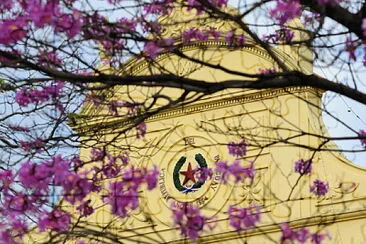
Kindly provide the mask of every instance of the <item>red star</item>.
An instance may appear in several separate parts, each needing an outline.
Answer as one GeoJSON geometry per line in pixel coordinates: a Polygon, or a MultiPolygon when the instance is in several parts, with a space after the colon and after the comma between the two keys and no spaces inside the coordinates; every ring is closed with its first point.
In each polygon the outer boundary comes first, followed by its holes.
{"type": "Polygon", "coordinates": [[[192,167],[190,162],[189,161],[188,167],[186,171],[180,171],[180,174],[183,174],[185,177],[183,182],[183,186],[184,185],[190,180],[194,182],[195,184],[196,182],[196,180],[194,176],[195,170],[192,170],[192,167]]]}

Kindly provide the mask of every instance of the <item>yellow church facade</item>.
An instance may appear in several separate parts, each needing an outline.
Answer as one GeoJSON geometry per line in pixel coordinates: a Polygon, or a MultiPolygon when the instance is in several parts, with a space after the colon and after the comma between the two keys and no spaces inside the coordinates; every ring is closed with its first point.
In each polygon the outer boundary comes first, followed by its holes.
{"type": "MultiPolygon", "coordinates": [[[[190,102],[152,113],[145,121],[147,132],[143,138],[137,139],[134,133],[123,133],[130,124],[127,116],[108,116],[108,108],[96,110],[91,104],[86,105],[81,112],[90,117],[75,129],[85,134],[85,149],[81,149],[80,159],[89,159],[90,148],[106,142],[113,142],[105,148],[111,151],[128,150],[131,161],[136,167],[159,167],[158,185],[154,190],[140,189],[140,206],[125,218],[113,217],[109,206],[103,203],[100,196],[95,195],[91,201],[97,212],[85,219],[84,226],[115,235],[121,243],[192,243],[184,238],[173,224],[171,207],[187,203],[200,209],[203,215],[209,217],[214,229],[202,231],[196,243],[280,243],[281,234],[280,223],[288,223],[294,230],[306,226],[310,231],[330,234],[322,243],[366,243],[366,169],[356,166],[337,151],[334,143],[328,142],[326,128],[322,121],[321,106],[322,91],[308,87],[291,87],[259,90],[232,89],[208,96],[191,95],[190,102]],[[224,182],[222,173],[214,169],[219,161],[232,162],[237,159],[228,153],[227,143],[243,141],[247,142],[247,155],[239,159],[243,166],[253,163],[255,170],[254,181],[237,182],[232,181],[224,182]],[[256,204],[261,210],[261,221],[253,228],[238,232],[230,226],[227,212],[229,206],[246,207],[256,204]],[[193,191],[186,190],[196,183],[186,177],[191,168],[202,167],[203,162],[213,170],[213,175],[193,191]],[[317,178],[329,183],[329,192],[320,198],[309,191],[310,187],[317,178]],[[312,159],[312,174],[300,176],[294,169],[295,161],[312,159]],[[96,133],[88,133],[96,127],[103,128],[96,133]]],[[[248,38],[246,46],[239,48],[230,48],[224,40],[196,42],[183,46],[181,51],[189,59],[170,53],[161,54],[152,62],[132,60],[123,68],[133,75],[154,74],[162,70],[190,78],[214,82],[236,78],[235,74],[218,69],[217,65],[234,71],[256,74],[262,69],[277,67],[269,55],[248,38]],[[195,59],[210,63],[211,67],[198,63],[195,59]]],[[[126,88],[116,88],[107,95],[108,99],[127,100],[129,96],[137,103],[152,104],[151,111],[165,105],[164,97],[179,98],[183,93],[180,89],[154,87],[144,88],[131,86],[126,88]],[[158,94],[160,98],[153,104],[150,97],[158,94]]],[[[199,28],[215,27],[221,31],[234,29],[229,23],[202,21],[192,21],[194,14],[183,11],[175,11],[170,18],[160,20],[168,26],[163,35],[170,36],[192,26],[199,28]],[[171,26],[172,20],[183,24],[171,26]]],[[[311,51],[302,46],[290,47],[284,45],[279,47],[273,47],[273,52],[285,62],[289,69],[312,73],[311,51]]],[[[111,239],[100,237],[100,241],[115,243],[111,239]]],[[[304,33],[296,31],[296,38],[301,39],[304,33]]],[[[100,68],[114,73],[109,66],[100,68]]]]}

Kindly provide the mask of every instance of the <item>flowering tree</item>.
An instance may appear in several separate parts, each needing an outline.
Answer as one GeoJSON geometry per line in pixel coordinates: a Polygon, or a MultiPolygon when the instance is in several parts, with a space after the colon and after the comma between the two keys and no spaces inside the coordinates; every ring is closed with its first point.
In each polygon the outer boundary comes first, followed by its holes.
{"type": "MultiPolygon", "coordinates": [[[[145,120],[165,110],[189,104],[231,88],[240,89],[261,89],[293,87],[311,87],[335,93],[366,105],[366,95],[362,78],[366,63],[366,20],[364,3],[338,0],[311,0],[239,1],[232,3],[236,9],[228,7],[228,1],[206,0],[172,1],[168,0],[138,1],[107,0],[103,1],[74,0],[4,0],[0,2],[0,84],[2,106],[0,123],[1,169],[0,174],[1,196],[1,218],[8,220],[2,224],[0,237],[3,243],[21,243],[28,232],[37,231],[50,233],[48,241],[53,242],[99,234],[89,229],[77,230],[78,223],[95,212],[89,196],[95,194],[102,196],[101,201],[110,207],[112,213],[120,218],[127,218],[130,212],[138,207],[140,202],[139,191],[143,188],[150,190],[156,187],[159,168],[136,167],[129,152],[139,150],[131,144],[119,145],[113,143],[132,133],[137,140],[143,140],[147,130],[145,120]],[[273,65],[259,69],[254,73],[222,66],[207,59],[187,54],[183,48],[196,43],[204,51],[207,40],[219,44],[221,49],[236,50],[251,46],[259,47],[273,61],[273,65]],[[199,66],[217,70],[233,78],[217,80],[201,80],[189,75],[194,71],[169,69],[159,62],[159,57],[168,53],[199,66]],[[314,57],[305,54],[301,57],[307,64],[292,68],[273,48],[277,46],[314,51],[314,57]],[[115,118],[126,118],[122,128],[108,140],[102,139],[105,127],[97,122],[115,118]],[[337,75],[324,77],[314,74],[305,67],[308,63],[337,70],[337,75]],[[227,23],[229,27],[222,29],[204,25],[212,19],[227,23]],[[185,11],[196,17],[181,20],[169,17],[174,13],[185,11]],[[79,159],[79,148],[91,151],[89,159],[79,159]],[[133,69],[139,63],[146,65],[148,72],[141,74],[133,69]],[[170,33],[165,30],[175,25],[181,28],[179,32],[170,33]],[[305,23],[306,29],[291,24],[299,19],[305,23]],[[78,210],[75,222],[75,212],[62,208],[64,204],[78,210]],[[169,96],[163,89],[171,89],[175,95],[169,96]],[[345,77],[343,82],[338,80],[339,74],[345,77]],[[88,131],[82,128],[88,123],[88,131]],[[84,111],[95,111],[89,115],[84,111]]],[[[228,153],[238,159],[232,162],[218,160],[216,170],[221,173],[225,182],[252,182],[256,172],[253,161],[244,167],[239,160],[247,154],[247,147],[255,146],[255,142],[247,138],[236,142],[226,142],[228,153]]],[[[173,222],[184,237],[196,240],[204,229],[214,229],[209,217],[203,216],[195,206],[185,205],[180,207],[172,206],[173,222]]],[[[227,212],[231,226],[239,232],[254,228],[261,220],[260,206],[252,205],[247,207],[230,206],[227,212]]],[[[364,151],[366,147],[366,130],[350,128],[350,136],[338,138],[315,134],[324,143],[316,147],[293,143],[290,138],[271,138],[266,147],[279,142],[286,142],[319,152],[327,142],[337,140],[360,140],[360,147],[350,151],[364,151]]],[[[313,233],[304,227],[296,230],[283,222],[281,242],[291,241],[319,243],[329,237],[323,232],[313,233]]],[[[300,178],[312,173],[312,157],[294,162],[294,171],[300,178]]],[[[322,197],[330,190],[327,182],[317,178],[308,190],[315,196],[322,197]]],[[[201,183],[212,176],[212,169],[203,167],[194,171],[201,183]]],[[[105,232],[104,238],[112,243],[117,240],[113,234],[105,232]]],[[[308,102],[312,105],[327,112],[325,108],[308,102]]],[[[301,130],[299,136],[309,132],[301,130]]]]}

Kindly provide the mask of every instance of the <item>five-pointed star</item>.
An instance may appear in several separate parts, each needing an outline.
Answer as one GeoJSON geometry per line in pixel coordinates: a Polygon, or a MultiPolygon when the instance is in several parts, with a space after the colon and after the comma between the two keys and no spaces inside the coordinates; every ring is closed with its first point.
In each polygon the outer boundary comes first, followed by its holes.
{"type": "Polygon", "coordinates": [[[186,171],[180,171],[180,174],[183,174],[185,177],[183,182],[183,186],[184,185],[190,180],[194,182],[195,184],[196,182],[196,180],[194,176],[195,170],[192,170],[192,167],[190,162],[189,161],[188,167],[186,171]]]}

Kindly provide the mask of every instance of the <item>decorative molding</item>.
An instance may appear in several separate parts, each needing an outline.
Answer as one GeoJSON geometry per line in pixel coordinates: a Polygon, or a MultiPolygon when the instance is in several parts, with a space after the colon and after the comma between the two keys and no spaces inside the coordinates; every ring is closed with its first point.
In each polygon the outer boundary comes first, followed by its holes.
{"type": "MultiPolygon", "coordinates": [[[[255,236],[264,236],[267,234],[276,233],[280,233],[279,223],[275,223],[273,224],[258,226],[256,228],[247,230],[240,233],[234,231],[206,236],[204,236],[199,239],[199,243],[218,243],[226,241],[235,240],[248,237],[255,236]]],[[[361,211],[356,211],[341,213],[334,215],[335,214],[315,216],[307,218],[296,220],[289,223],[292,228],[297,228],[315,226],[320,224],[325,225],[339,222],[348,221],[366,218],[366,210],[359,210],[361,211]]],[[[169,243],[186,243],[187,240],[181,238],[181,240],[166,242],[169,243]]]]}
{"type": "MultiPolygon", "coordinates": [[[[191,114],[200,113],[223,108],[249,103],[260,101],[294,93],[312,92],[313,93],[320,97],[321,95],[321,90],[310,87],[286,87],[288,88],[270,89],[262,90],[257,92],[253,92],[239,96],[233,97],[228,97],[198,104],[194,104],[179,108],[174,108],[165,110],[153,115],[146,120],[146,122],[151,122],[178,117],[191,114]]],[[[90,123],[86,126],[78,128],[75,128],[83,132],[87,132],[89,128],[97,127],[101,127],[104,129],[108,129],[117,127],[122,128],[127,125],[131,124],[131,120],[127,117],[112,119],[108,121],[94,121],[94,123],[90,123]]]]}

